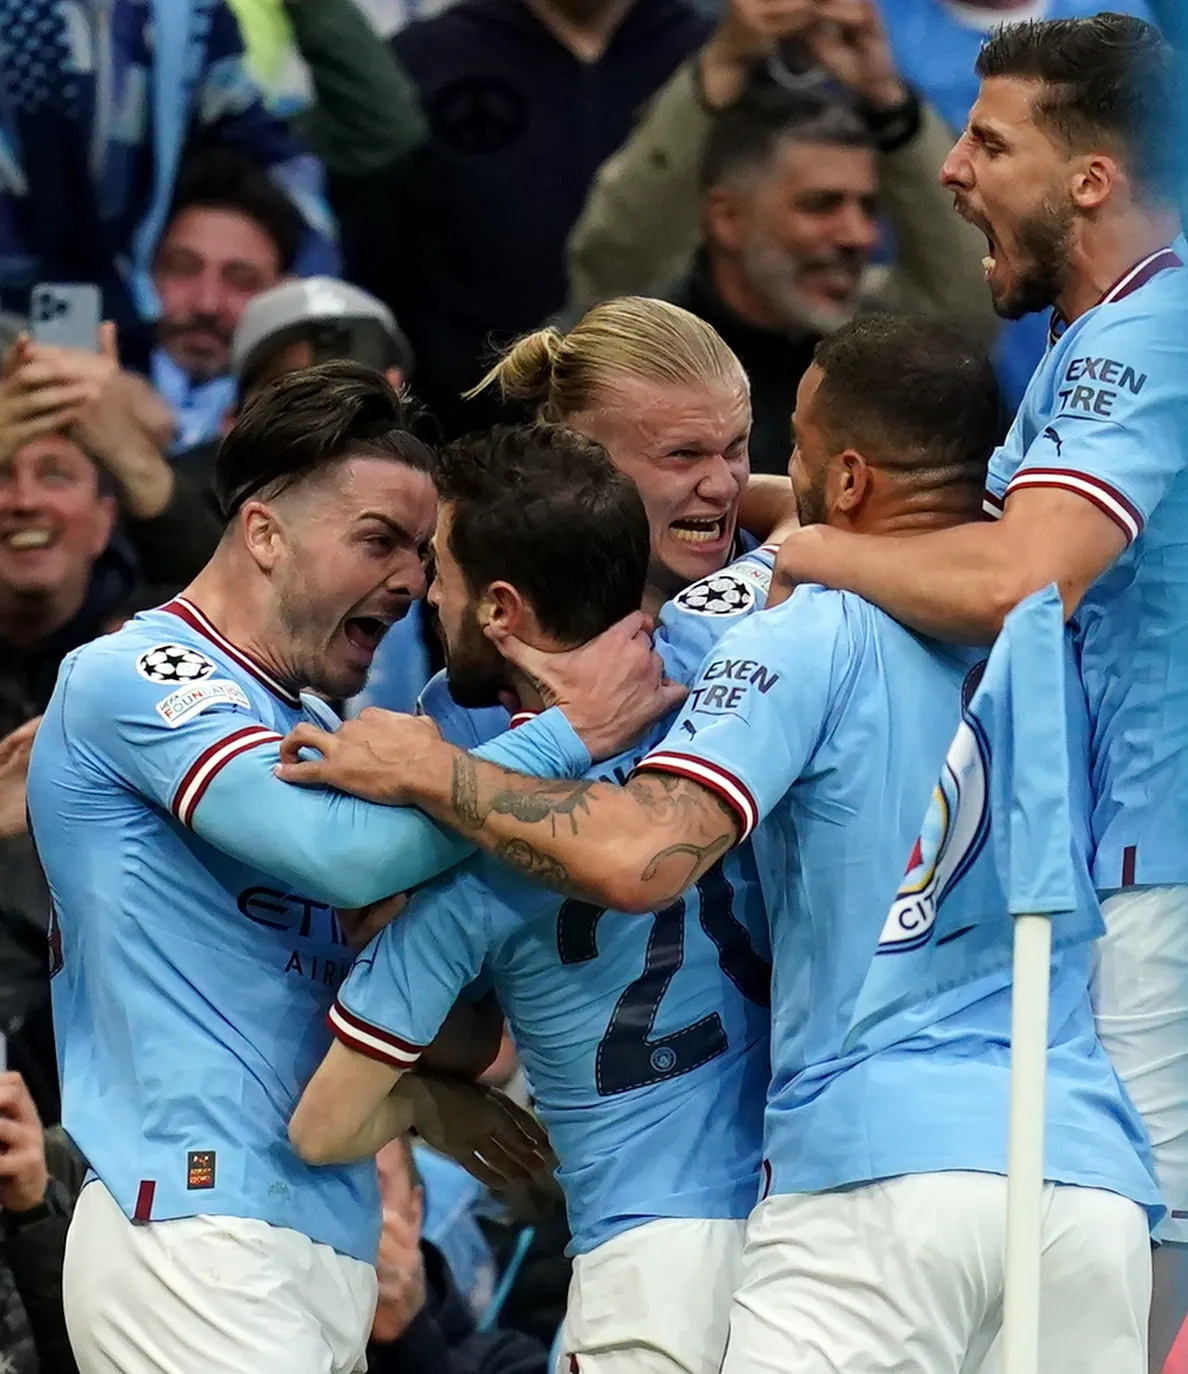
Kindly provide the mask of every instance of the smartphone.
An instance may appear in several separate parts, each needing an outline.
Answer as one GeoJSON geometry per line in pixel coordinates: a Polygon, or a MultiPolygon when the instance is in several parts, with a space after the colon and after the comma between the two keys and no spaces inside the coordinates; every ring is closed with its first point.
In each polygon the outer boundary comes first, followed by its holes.
{"type": "Polygon", "coordinates": [[[102,305],[100,289],[94,284],[63,284],[41,283],[34,287],[31,294],[31,332],[34,342],[92,352],[98,352],[102,305]]]}

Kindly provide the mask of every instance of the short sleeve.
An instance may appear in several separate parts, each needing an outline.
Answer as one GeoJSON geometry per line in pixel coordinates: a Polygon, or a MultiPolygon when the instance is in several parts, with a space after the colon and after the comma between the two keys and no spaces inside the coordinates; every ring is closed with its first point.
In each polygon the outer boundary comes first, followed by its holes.
{"type": "Polygon", "coordinates": [[[837,683],[845,677],[851,655],[847,595],[815,587],[802,587],[782,606],[753,616],[723,637],[702,664],[680,715],[664,740],[640,762],[639,770],[660,771],[688,778],[714,791],[739,817],[744,839],[796,782],[828,728],[837,683]]]}
{"type": "Polygon", "coordinates": [[[488,899],[473,871],[482,861],[477,859],[470,867],[416,892],[406,910],[387,925],[357,958],[328,1015],[332,1032],[348,1047],[400,1069],[410,1068],[437,1034],[456,1001],[481,975],[489,941],[486,907],[488,899]]]}
{"type": "Polygon", "coordinates": [[[67,747],[87,766],[132,788],[188,824],[201,798],[220,771],[235,757],[263,746],[277,746],[282,736],[261,718],[243,687],[201,654],[182,645],[147,646],[116,635],[91,643],[74,659],[62,686],[61,719],[67,747]],[[174,667],[194,672],[193,680],[179,688],[177,680],[156,682],[151,655],[169,652],[189,658],[174,667]]]}
{"type": "Polygon", "coordinates": [[[1021,464],[1006,487],[1005,500],[1020,490],[1042,487],[1068,490],[1091,502],[1117,525],[1129,544],[1136,538],[1184,464],[1188,446],[1188,333],[1181,319],[1165,308],[1138,316],[1107,308],[1083,329],[1053,380],[1054,393],[1047,420],[1029,446],[1021,464]]]}

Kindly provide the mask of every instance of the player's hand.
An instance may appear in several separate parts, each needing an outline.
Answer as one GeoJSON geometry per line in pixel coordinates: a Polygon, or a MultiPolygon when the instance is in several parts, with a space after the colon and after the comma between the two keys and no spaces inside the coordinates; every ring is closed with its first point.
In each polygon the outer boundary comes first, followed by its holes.
{"type": "Polygon", "coordinates": [[[43,1129],[31,1096],[21,1075],[12,1071],[0,1073],[0,1207],[13,1212],[27,1211],[44,1201],[48,1183],[48,1171],[45,1154],[43,1129]]]}
{"type": "Polygon", "coordinates": [[[410,782],[441,766],[441,754],[445,747],[435,724],[429,718],[403,715],[369,707],[334,731],[325,731],[307,722],[299,723],[282,742],[276,776],[289,783],[331,787],[381,804],[396,805],[408,800],[410,782]],[[302,750],[315,750],[319,758],[301,759],[302,750]]]}
{"type": "Polygon", "coordinates": [[[358,909],[339,909],[338,915],[350,947],[357,952],[361,950],[407,905],[408,893],[400,893],[358,909]]]}
{"type": "Polygon", "coordinates": [[[770,609],[786,601],[800,585],[817,581],[813,571],[814,562],[813,553],[815,548],[819,547],[820,526],[807,526],[790,530],[782,541],[775,561],[772,578],[766,602],[766,608],[770,609]]]}
{"type": "Polygon", "coordinates": [[[486,1186],[497,1188],[529,1182],[557,1164],[545,1131],[534,1117],[497,1090],[458,1079],[418,1072],[415,1076],[419,1090],[415,1118],[416,1130],[429,1145],[451,1158],[486,1186]]]}
{"type": "Polygon", "coordinates": [[[651,642],[649,620],[636,611],[581,648],[560,652],[544,652],[524,643],[500,627],[488,625],[484,631],[505,658],[515,665],[532,683],[546,705],[560,707],[594,759],[614,757],[650,725],[677,708],[688,694],[685,688],[665,677],[662,663],[651,642]]]}
{"type": "Polygon", "coordinates": [[[26,828],[26,794],[27,774],[33,741],[41,719],[37,716],[0,739],[0,839],[9,838],[25,833],[26,828]]]}
{"type": "Polygon", "coordinates": [[[814,0],[814,23],[805,31],[805,40],[814,61],[869,105],[878,110],[889,110],[903,104],[908,99],[908,91],[897,69],[875,0],[814,0]]]}

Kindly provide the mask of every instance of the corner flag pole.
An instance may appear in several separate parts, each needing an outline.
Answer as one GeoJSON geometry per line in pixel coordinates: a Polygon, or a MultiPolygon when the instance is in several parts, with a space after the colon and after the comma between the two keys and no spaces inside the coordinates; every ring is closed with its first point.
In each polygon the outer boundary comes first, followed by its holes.
{"type": "Polygon", "coordinates": [[[1045,1120],[1045,1098],[1051,964],[1051,920],[1048,915],[1028,914],[1014,917],[1010,1108],[1008,1156],[1008,1193],[1005,1263],[1004,1331],[1004,1374],[1039,1374],[1039,1346],[1045,1120]]]}

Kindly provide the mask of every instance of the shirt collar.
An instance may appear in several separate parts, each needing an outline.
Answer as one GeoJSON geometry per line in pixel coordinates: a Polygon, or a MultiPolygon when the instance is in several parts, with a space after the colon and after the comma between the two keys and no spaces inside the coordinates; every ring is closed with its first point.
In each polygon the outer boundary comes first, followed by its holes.
{"type": "MultiPolygon", "coordinates": [[[[1100,305],[1117,302],[1132,294],[1160,273],[1166,270],[1183,266],[1183,262],[1172,245],[1160,249],[1131,266],[1102,296],[1096,304],[1100,305]]],[[[1052,310],[1049,326],[1049,348],[1059,339],[1067,327],[1067,323],[1057,310],[1052,310]]]]}

